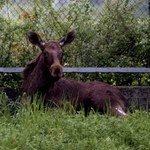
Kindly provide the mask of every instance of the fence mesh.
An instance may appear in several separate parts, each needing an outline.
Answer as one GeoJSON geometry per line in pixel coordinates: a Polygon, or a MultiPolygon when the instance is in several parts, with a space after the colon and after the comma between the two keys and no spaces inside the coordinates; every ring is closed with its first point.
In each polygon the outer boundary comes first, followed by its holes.
{"type": "Polygon", "coordinates": [[[149,34],[149,21],[150,5],[148,0],[75,0],[0,0],[0,58],[0,66],[14,67],[19,66],[23,66],[38,53],[39,50],[31,45],[27,40],[26,36],[29,31],[35,31],[39,33],[44,40],[54,39],[58,39],[69,31],[75,30],[77,35],[76,39],[73,44],[67,46],[64,51],[63,61],[65,66],[74,67],[125,67],[150,67],[149,34]]]}

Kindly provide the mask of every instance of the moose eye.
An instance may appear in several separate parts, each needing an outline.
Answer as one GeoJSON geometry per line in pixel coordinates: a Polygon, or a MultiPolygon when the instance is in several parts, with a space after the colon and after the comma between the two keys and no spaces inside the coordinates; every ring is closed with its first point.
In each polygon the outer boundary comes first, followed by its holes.
{"type": "Polygon", "coordinates": [[[49,53],[45,51],[44,53],[43,51],[44,57],[46,57],[47,58],[49,54],[47,54],[49,53]]]}
{"type": "Polygon", "coordinates": [[[54,58],[53,57],[52,53],[46,51],[44,52],[43,53],[45,62],[48,64],[51,64],[52,63],[54,58]]]}

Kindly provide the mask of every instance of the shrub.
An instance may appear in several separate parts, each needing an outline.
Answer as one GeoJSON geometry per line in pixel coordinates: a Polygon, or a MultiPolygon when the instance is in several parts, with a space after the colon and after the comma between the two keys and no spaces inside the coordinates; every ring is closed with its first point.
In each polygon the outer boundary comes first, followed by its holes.
{"type": "MultiPolygon", "coordinates": [[[[56,39],[72,29],[75,29],[77,33],[77,37],[74,43],[65,48],[63,62],[70,67],[117,67],[150,67],[149,55],[148,34],[149,18],[145,16],[144,18],[137,16],[136,13],[137,9],[140,5],[141,0],[134,2],[126,0],[108,0],[99,8],[91,5],[90,1],[85,0],[77,2],[73,0],[69,2],[66,6],[56,9],[51,1],[31,0],[28,5],[17,5],[11,2],[7,4],[11,9],[13,11],[14,17],[1,17],[0,38],[1,47],[0,52],[1,57],[0,64],[2,67],[25,66],[26,62],[30,60],[37,55],[38,51],[34,46],[31,46],[26,38],[27,33],[30,31],[37,31],[45,40],[50,39],[56,39]]],[[[144,84],[149,84],[148,75],[134,74],[105,74],[97,73],[95,74],[73,74],[72,77],[81,79],[82,80],[94,80],[96,79],[105,81],[114,84],[121,85],[144,84]]],[[[71,76],[69,74],[65,76],[71,76]]]]}

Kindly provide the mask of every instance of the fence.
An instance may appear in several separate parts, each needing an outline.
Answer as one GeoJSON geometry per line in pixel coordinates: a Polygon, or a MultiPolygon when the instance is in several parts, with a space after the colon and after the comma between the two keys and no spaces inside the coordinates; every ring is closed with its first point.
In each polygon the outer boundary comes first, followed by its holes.
{"type": "MultiPolygon", "coordinates": [[[[118,68],[116,67],[112,68],[106,67],[108,68],[104,68],[100,67],[102,68],[86,67],[74,68],[64,67],[63,70],[63,72],[68,73],[74,73],[72,72],[77,73],[150,73],[150,68],[118,68]]],[[[20,73],[22,72],[24,68],[22,67],[18,68],[16,67],[10,68],[6,68],[0,67],[0,73],[20,73]]]]}

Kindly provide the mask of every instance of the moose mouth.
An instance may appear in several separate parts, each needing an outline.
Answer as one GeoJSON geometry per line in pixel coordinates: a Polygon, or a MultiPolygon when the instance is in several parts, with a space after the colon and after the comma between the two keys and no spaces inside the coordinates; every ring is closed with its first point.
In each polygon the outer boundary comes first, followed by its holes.
{"type": "Polygon", "coordinates": [[[62,79],[63,73],[62,66],[60,64],[56,64],[55,66],[55,64],[51,66],[50,69],[51,76],[56,80],[60,79],[61,77],[62,79]]]}

